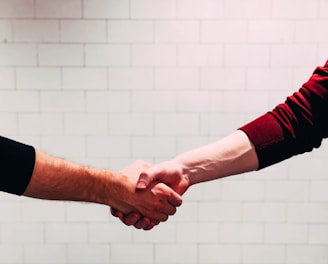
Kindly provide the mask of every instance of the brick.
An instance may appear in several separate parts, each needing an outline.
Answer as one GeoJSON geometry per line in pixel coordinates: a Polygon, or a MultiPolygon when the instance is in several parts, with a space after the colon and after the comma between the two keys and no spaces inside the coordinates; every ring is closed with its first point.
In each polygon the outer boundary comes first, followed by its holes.
{"type": "Polygon", "coordinates": [[[40,224],[36,224],[20,223],[18,224],[14,223],[9,223],[5,224],[1,224],[1,238],[3,244],[5,245],[27,243],[42,243],[44,242],[43,231],[43,226],[40,224]]]}
{"type": "Polygon", "coordinates": [[[154,35],[155,42],[162,43],[182,43],[199,42],[200,38],[200,23],[196,21],[156,21],[154,27],[155,37],[154,35]]]}
{"type": "Polygon", "coordinates": [[[309,190],[310,186],[308,182],[296,181],[286,182],[288,181],[271,181],[273,182],[268,182],[266,185],[266,195],[265,193],[266,198],[272,201],[307,201],[309,197],[309,190]]]}
{"type": "Polygon", "coordinates": [[[298,21],[295,26],[296,30],[295,35],[295,39],[297,43],[323,43],[328,41],[328,37],[320,31],[320,27],[326,27],[328,26],[328,22],[324,21],[307,21],[307,23],[304,21],[298,21]]]}
{"type": "Polygon", "coordinates": [[[287,209],[288,218],[288,222],[295,223],[311,223],[315,224],[322,223],[326,223],[326,220],[328,216],[328,214],[327,210],[328,204],[324,202],[319,202],[321,203],[289,203],[287,209]]]}
{"type": "Polygon", "coordinates": [[[131,90],[129,89],[138,90],[151,90],[153,87],[154,78],[153,75],[153,70],[150,68],[109,68],[109,88],[112,90],[131,90]]]}
{"type": "Polygon", "coordinates": [[[219,224],[217,223],[180,223],[182,224],[177,224],[177,228],[176,232],[177,240],[178,243],[218,243],[220,239],[219,224]]]}
{"type": "Polygon", "coordinates": [[[82,15],[82,10],[81,1],[77,0],[59,0],[55,2],[50,0],[36,0],[35,6],[36,12],[36,17],[43,18],[80,18],[82,15]]]}
{"type": "Polygon", "coordinates": [[[71,43],[98,43],[102,43],[106,42],[106,22],[101,20],[62,20],[60,24],[61,30],[61,41],[71,43]]]}
{"type": "Polygon", "coordinates": [[[62,113],[63,112],[84,112],[85,100],[83,92],[73,91],[42,91],[40,95],[41,105],[41,111],[44,112],[62,113]]]}
{"type": "Polygon", "coordinates": [[[218,259],[219,260],[223,263],[240,263],[242,257],[241,252],[241,248],[239,245],[229,244],[203,244],[199,246],[199,261],[202,263],[218,263],[218,259]]]}
{"type": "Polygon", "coordinates": [[[261,114],[267,111],[269,103],[268,93],[263,91],[245,92],[244,91],[236,92],[230,91],[232,92],[225,92],[223,96],[223,111],[230,113],[242,113],[240,112],[249,113],[254,113],[261,114]],[[247,100],[244,98],[253,98],[247,100]]]}
{"type": "Polygon", "coordinates": [[[231,224],[221,224],[220,227],[220,241],[226,243],[259,243],[263,242],[263,228],[261,224],[245,223],[241,224],[235,223],[231,224]]]}
{"type": "Polygon", "coordinates": [[[140,155],[144,157],[151,157],[155,156],[160,157],[171,157],[176,154],[175,139],[174,137],[166,136],[161,136],[157,135],[156,137],[152,136],[148,136],[146,139],[145,136],[134,137],[132,141],[132,153],[134,157],[140,157],[140,155]]]}
{"type": "Polygon", "coordinates": [[[154,83],[155,89],[168,90],[195,90],[199,89],[200,85],[200,73],[199,69],[195,68],[157,68],[155,71],[155,79],[154,83]]]}
{"type": "Polygon", "coordinates": [[[321,264],[325,264],[327,260],[328,256],[326,245],[288,245],[286,251],[286,263],[289,264],[309,264],[314,263],[321,264]]]}
{"type": "Polygon", "coordinates": [[[248,263],[252,263],[256,264],[257,263],[261,264],[264,263],[273,264],[284,263],[285,259],[285,247],[281,245],[245,245],[242,250],[243,254],[243,262],[248,263]]]}
{"type": "Polygon", "coordinates": [[[230,45],[226,48],[225,53],[225,58],[224,63],[229,66],[236,67],[240,66],[245,67],[268,66],[270,63],[271,54],[271,50],[269,45],[264,45],[260,44],[256,45],[242,45],[236,44],[238,45],[230,45]]]}
{"type": "Polygon", "coordinates": [[[175,45],[171,44],[160,44],[156,45],[152,44],[136,44],[132,46],[132,65],[137,66],[172,66],[176,65],[176,49],[175,45]]]}
{"type": "Polygon", "coordinates": [[[12,30],[12,26],[11,22],[7,21],[0,21],[0,41],[3,42],[8,42],[12,41],[13,37],[12,30]]]}
{"type": "Polygon", "coordinates": [[[39,46],[38,51],[39,49],[39,64],[43,66],[79,66],[83,65],[84,61],[83,46],[80,44],[45,44],[39,46]]]}
{"type": "Polygon", "coordinates": [[[118,220],[114,222],[116,223],[102,223],[96,222],[89,226],[88,231],[89,238],[91,243],[95,244],[112,243],[127,243],[131,241],[132,239],[132,229],[130,229],[123,225],[118,220]]]}
{"type": "Polygon", "coordinates": [[[0,114],[0,123],[3,124],[1,130],[1,134],[2,136],[7,135],[12,135],[16,134],[18,130],[17,117],[15,113],[2,113],[4,114],[0,114]]]}
{"type": "Polygon", "coordinates": [[[66,158],[77,157],[85,157],[86,155],[86,147],[85,138],[82,137],[84,136],[55,136],[50,135],[46,136],[42,136],[41,140],[41,144],[40,148],[46,152],[58,157],[66,158]]]}
{"type": "Polygon", "coordinates": [[[293,44],[288,45],[272,45],[272,56],[271,63],[273,66],[286,67],[295,67],[307,65],[315,65],[316,49],[316,45],[304,44],[299,44],[297,45],[293,44]],[[281,56],[282,53],[285,56],[281,56]]]}
{"type": "Polygon", "coordinates": [[[133,112],[138,113],[156,113],[171,112],[169,113],[175,112],[176,106],[176,96],[175,92],[171,91],[156,91],[158,92],[150,91],[137,91],[132,94],[131,103],[131,107],[133,112]]]}
{"type": "Polygon", "coordinates": [[[211,201],[207,201],[205,202],[200,204],[199,209],[199,217],[200,221],[205,222],[214,222],[212,221],[221,222],[228,222],[232,223],[236,222],[240,222],[242,217],[242,207],[240,202],[229,202],[211,201]],[[213,211],[213,208],[215,208],[215,211],[213,211]],[[220,212],[219,214],[214,212],[220,212]]]}
{"type": "Polygon", "coordinates": [[[184,92],[178,92],[178,98],[177,103],[179,112],[203,113],[214,112],[222,112],[223,109],[221,104],[219,104],[223,97],[222,93],[218,92],[196,91],[198,92],[190,91],[186,91],[184,92]]]}
{"type": "Polygon", "coordinates": [[[0,253],[1,257],[0,262],[2,264],[19,263],[23,263],[23,259],[24,257],[23,252],[22,245],[3,245],[3,243],[0,247],[0,253]]]}
{"type": "Polygon", "coordinates": [[[111,43],[149,43],[153,41],[153,23],[150,21],[136,21],[126,20],[124,21],[109,21],[107,26],[108,30],[108,41],[111,43]]]}
{"type": "Polygon", "coordinates": [[[71,68],[65,67],[62,71],[63,88],[69,90],[106,90],[108,85],[107,77],[107,73],[106,69],[102,68],[79,68],[81,67],[75,68],[71,68]]]}
{"type": "Polygon", "coordinates": [[[150,244],[137,244],[139,245],[129,243],[125,244],[121,244],[117,243],[113,245],[112,244],[111,250],[112,254],[111,255],[111,259],[112,263],[118,263],[116,264],[123,263],[125,264],[130,263],[135,263],[135,260],[142,260],[142,263],[148,264],[153,263],[153,252],[153,246],[150,244]],[[127,255],[126,252],[130,252],[127,255]]]}
{"type": "MultiPolygon", "coordinates": [[[[190,137],[184,136],[180,136],[182,137],[177,137],[177,152],[180,153],[190,150],[194,148],[202,146],[208,143],[208,138],[205,136],[188,136],[190,137]]],[[[203,184],[202,186],[204,186],[203,184]]]]}
{"type": "Polygon", "coordinates": [[[291,244],[303,244],[307,242],[308,236],[307,225],[305,224],[266,224],[264,227],[264,240],[266,243],[291,244]]]}
{"type": "Polygon", "coordinates": [[[0,82],[0,89],[2,89],[6,90],[15,88],[15,72],[13,68],[9,67],[0,67],[0,77],[1,75],[0,82]]]}
{"type": "Polygon", "coordinates": [[[3,18],[32,18],[34,15],[34,0],[27,0],[22,2],[21,0],[1,0],[0,3],[0,17],[3,18]]]}
{"type": "Polygon", "coordinates": [[[290,43],[294,41],[295,36],[295,26],[294,22],[285,21],[259,20],[249,21],[249,25],[248,34],[249,42],[254,43],[290,43]]]}
{"type": "Polygon", "coordinates": [[[63,222],[66,220],[65,207],[63,203],[62,202],[46,201],[37,201],[32,200],[34,201],[24,202],[22,205],[21,210],[22,218],[23,222],[30,223],[32,222],[37,223],[48,222],[46,223],[53,222],[63,222]]]}
{"type": "Polygon", "coordinates": [[[264,223],[283,222],[287,219],[286,212],[287,212],[287,208],[285,204],[281,203],[269,203],[265,202],[259,203],[252,203],[248,202],[243,204],[243,221],[255,223],[260,222],[264,223]]]}
{"type": "Polygon", "coordinates": [[[181,0],[177,1],[177,8],[178,18],[189,19],[219,19],[224,17],[224,11],[225,7],[224,5],[224,1],[220,0],[181,0]]]}
{"type": "Polygon", "coordinates": [[[321,244],[326,245],[328,241],[328,226],[327,224],[324,224],[320,225],[310,225],[309,230],[309,242],[312,244],[321,244]]]}
{"type": "Polygon", "coordinates": [[[51,224],[47,224],[45,227],[45,241],[48,243],[55,243],[59,244],[66,243],[83,243],[87,242],[87,227],[85,224],[69,223],[53,223],[51,224]]]}
{"type": "Polygon", "coordinates": [[[7,112],[37,112],[39,109],[39,100],[37,92],[29,92],[7,91],[3,91],[1,92],[0,103],[0,110],[2,113],[7,112]]]}
{"type": "Polygon", "coordinates": [[[282,18],[295,19],[300,18],[305,19],[314,18],[317,16],[318,8],[318,1],[304,0],[301,4],[296,0],[285,1],[283,0],[274,1],[271,8],[272,10],[272,17],[275,18],[282,18]],[[295,9],[295,5],[299,5],[297,9],[295,9]]]}
{"type": "Polygon", "coordinates": [[[268,0],[253,0],[246,2],[238,0],[233,0],[226,3],[225,4],[225,16],[228,18],[235,18],[242,19],[249,18],[254,19],[266,17],[270,17],[271,13],[271,2],[268,0]]]}
{"type": "Polygon", "coordinates": [[[63,119],[60,114],[30,113],[23,113],[18,115],[18,130],[22,133],[26,135],[63,135],[63,119]]]}
{"type": "Polygon", "coordinates": [[[64,245],[35,245],[31,244],[33,245],[24,245],[24,260],[26,263],[45,264],[57,264],[55,263],[61,264],[65,264],[66,262],[66,246],[64,245]]]}
{"type": "Polygon", "coordinates": [[[18,20],[13,22],[13,26],[14,38],[15,42],[29,42],[33,43],[38,42],[44,43],[49,42],[59,42],[59,30],[60,30],[58,21],[54,20],[18,20]]]}
{"type": "Polygon", "coordinates": [[[244,21],[224,20],[208,20],[202,21],[201,28],[201,41],[205,43],[237,43],[239,42],[244,43],[247,38],[248,30],[247,23],[244,23],[244,21]]]}
{"type": "Polygon", "coordinates": [[[156,245],[155,252],[156,252],[155,257],[156,264],[159,260],[163,263],[187,263],[197,263],[197,249],[195,244],[185,244],[181,243],[178,245],[162,244],[156,245]],[[167,252],[171,252],[168,255],[167,252]]]}
{"type": "Polygon", "coordinates": [[[86,106],[87,112],[92,113],[126,113],[130,111],[130,107],[131,102],[130,97],[130,93],[124,91],[120,92],[116,91],[112,91],[110,92],[87,92],[86,97],[86,106]]]}
{"type": "Polygon", "coordinates": [[[82,114],[76,113],[78,114],[65,114],[63,122],[64,130],[65,134],[74,135],[106,135],[108,132],[108,124],[107,115],[99,113],[100,114],[82,114]]]}
{"type": "Polygon", "coordinates": [[[66,212],[67,210],[66,216],[67,221],[72,222],[82,222],[80,223],[88,222],[92,223],[101,222],[107,222],[109,219],[109,215],[108,208],[102,205],[96,204],[86,204],[72,203],[68,203],[66,206],[66,212]]]}
{"type": "Polygon", "coordinates": [[[174,115],[170,114],[158,114],[155,119],[155,131],[157,135],[194,135],[198,133],[199,125],[198,127],[199,122],[197,114],[178,114],[174,115]]]}
{"type": "Polygon", "coordinates": [[[0,44],[0,66],[31,66],[36,65],[37,59],[36,53],[37,55],[37,53],[35,45],[31,44],[0,44]]]}
{"type": "Polygon", "coordinates": [[[264,68],[252,68],[248,69],[247,74],[247,90],[263,90],[267,91],[274,90],[282,90],[286,97],[287,95],[286,90],[292,86],[292,78],[293,74],[292,71],[286,68],[264,68]]]}
{"type": "Polygon", "coordinates": [[[95,137],[88,137],[87,142],[87,152],[89,156],[96,157],[106,157],[106,158],[110,157],[121,158],[130,157],[131,154],[130,141],[129,137],[123,136],[119,136],[103,137],[97,136],[95,137]]]}
{"type": "Polygon", "coordinates": [[[85,62],[87,66],[125,66],[130,65],[130,58],[131,60],[130,50],[128,45],[108,44],[88,44],[85,48],[85,62]]]}
{"type": "MultiPolygon", "coordinates": [[[[20,210],[21,208],[19,203],[17,202],[1,202],[0,205],[0,209],[2,213],[3,211],[3,215],[1,218],[1,223],[14,223],[19,221],[20,219],[20,210]]],[[[1,252],[1,248],[0,250],[1,252]]]]}
{"type": "Polygon", "coordinates": [[[130,6],[131,14],[131,18],[136,19],[164,19],[175,18],[177,13],[176,8],[176,1],[174,0],[168,0],[164,2],[159,0],[131,0],[130,6]]]}
{"type": "Polygon", "coordinates": [[[83,244],[85,245],[69,245],[68,247],[67,254],[67,258],[70,264],[71,263],[91,263],[98,264],[109,263],[110,256],[109,251],[110,253],[110,245],[105,245],[107,244],[102,245],[92,244],[93,245],[87,244],[83,244]]]}
{"type": "Polygon", "coordinates": [[[184,66],[222,66],[224,57],[223,45],[217,44],[188,44],[183,43],[178,46],[178,64],[184,66]]]}
{"type": "MultiPolygon", "coordinates": [[[[215,142],[219,137],[221,135],[226,135],[232,131],[233,131],[239,127],[243,124],[246,123],[245,119],[238,113],[209,113],[207,116],[207,120],[203,122],[208,126],[208,131],[209,135],[215,137],[215,142]],[[224,124],[224,126],[221,125],[224,124]]],[[[219,106],[223,104],[222,103],[223,99],[221,99],[216,102],[219,106]]]]}
{"type": "Polygon", "coordinates": [[[61,88],[61,72],[60,68],[52,67],[47,68],[35,67],[25,67],[23,68],[21,67],[16,69],[16,83],[18,89],[39,90],[57,90],[61,88]]]}
{"type": "Polygon", "coordinates": [[[311,182],[310,189],[310,200],[313,201],[328,201],[328,195],[326,191],[327,189],[328,182],[324,180],[319,181],[318,179],[317,181],[315,181],[311,182]]]}
{"type": "Polygon", "coordinates": [[[129,0],[83,0],[83,16],[86,18],[92,18],[113,19],[121,19],[128,18],[129,16],[129,0]]]}
{"type": "Polygon", "coordinates": [[[246,71],[241,68],[214,68],[208,67],[210,68],[205,68],[201,70],[201,89],[207,90],[209,89],[220,90],[223,86],[225,91],[233,90],[237,89],[240,90],[245,88],[246,71]],[[236,75],[239,78],[235,78],[236,75]]]}
{"type": "Polygon", "coordinates": [[[174,243],[176,239],[175,240],[176,232],[176,227],[175,223],[162,223],[158,225],[150,232],[140,232],[137,230],[133,230],[133,240],[137,243],[154,243],[158,244],[167,243],[174,243]]]}
{"type": "Polygon", "coordinates": [[[124,114],[114,114],[110,115],[109,120],[109,130],[111,135],[138,135],[142,136],[147,135],[152,135],[153,131],[153,118],[151,114],[142,113],[140,114],[128,113],[124,114]]]}
{"type": "Polygon", "coordinates": [[[248,201],[259,201],[264,199],[265,192],[264,191],[264,185],[262,182],[258,181],[247,181],[227,180],[222,183],[222,198],[223,200],[232,201],[237,201],[241,200],[248,201]]]}

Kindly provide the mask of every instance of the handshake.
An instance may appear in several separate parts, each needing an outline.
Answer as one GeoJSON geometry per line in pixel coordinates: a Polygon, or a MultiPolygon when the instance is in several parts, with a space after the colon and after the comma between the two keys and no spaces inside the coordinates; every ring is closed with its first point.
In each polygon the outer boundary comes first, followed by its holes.
{"type": "MultiPolygon", "coordinates": [[[[183,153],[170,160],[155,165],[151,165],[143,161],[138,161],[119,172],[82,166],[62,159],[53,157],[39,151],[35,152],[35,162],[32,175],[23,195],[40,199],[74,201],[92,202],[111,206],[111,213],[127,225],[132,225],[139,229],[149,230],[161,222],[167,220],[170,215],[174,215],[176,208],[182,204],[181,196],[191,185],[258,169],[258,158],[254,147],[252,143],[244,132],[237,130],[226,137],[213,143],[183,153]]],[[[22,185],[20,182],[11,180],[10,183],[22,185]]],[[[18,173],[16,178],[23,179],[18,173]]]]}
{"type": "Polygon", "coordinates": [[[178,160],[175,159],[152,165],[144,161],[137,161],[120,172],[124,179],[120,183],[121,185],[118,191],[118,203],[111,207],[111,211],[112,215],[117,217],[126,225],[132,225],[139,229],[149,230],[161,222],[167,220],[170,215],[174,215],[177,207],[182,204],[182,200],[181,195],[187,190],[191,183],[187,170],[182,169],[182,165],[178,160]]]}

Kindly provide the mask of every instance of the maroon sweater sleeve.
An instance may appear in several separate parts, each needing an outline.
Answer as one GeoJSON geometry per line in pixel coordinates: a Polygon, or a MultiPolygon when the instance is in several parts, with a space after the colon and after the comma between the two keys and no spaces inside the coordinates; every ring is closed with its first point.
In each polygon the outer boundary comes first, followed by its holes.
{"type": "Polygon", "coordinates": [[[328,137],[328,60],[323,67],[317,67],[310,79],[296,92],[291,96],[287,97],[286,102],[277,106],[272,110],[240,128],[240,130],[244,131],[253,143],[255,147],[259,161],[259,169],[269,166],[296,155],[311,151],[314,148],[318,148],[321,144],[322,139],[328,137]]]}
{"type": "Polygon", "coordinates": [[[35,149],[31,146],[26,145],[9,139],[8,138],[0,137],[0,161],[1,165],[0,176],[0,191],[2,191],[18,195],[22,195],[30,181],[34,169],[35,159],[35,149]]]}

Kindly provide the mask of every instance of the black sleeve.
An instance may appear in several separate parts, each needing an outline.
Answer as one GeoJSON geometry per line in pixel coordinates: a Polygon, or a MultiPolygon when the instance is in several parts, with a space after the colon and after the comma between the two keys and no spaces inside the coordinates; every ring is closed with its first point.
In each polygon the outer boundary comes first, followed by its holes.
{"type": "Polygon", "coordinates": [[[34,169],[35,159],[35,149],[31,146],[26,145],[0,136],[0,163],[1,167],[0,174],[0,191],[2,191],[18,195],[22,195],[29,183],[34,169]]]}

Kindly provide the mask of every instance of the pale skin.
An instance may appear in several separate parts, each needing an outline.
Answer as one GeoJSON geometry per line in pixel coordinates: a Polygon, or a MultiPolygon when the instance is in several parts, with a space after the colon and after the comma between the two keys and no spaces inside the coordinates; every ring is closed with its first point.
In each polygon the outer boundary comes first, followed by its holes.
{"type": "MultiPolygon", "coordinates": [[[[36,159],[33,173],[30,181],[23,195],[26,196],[41,199],[71,201],[80,201],[101,204],[116,208],[124,213],[137,212],[154,220],[153,225],[167,220],[169,215],[173,215],[176,211],[176,207],[182,203],[181,197],[164,184],[156,182],[151,183],[149,188],[144,192],[138,192],[135,187],[139,174],[151,165],[142,161],[137,161],[120,172],[115,172],[107,170],[87,167],[54,157],[36,150],[36,159]]],[[[143,228],[147,230],[146,224],[143,224],[143,228]]]]}
{"type": "MultiPolygon", "coordinates": [[[[141,173],[137,185],[137,190],[142,191],[146,191],[154,181],[162,182],[169,186],[180,195],[186,192],[190,186],[203,182],[210,181],[233,175],[239,174],[251,171],[257,170],[259,164],[256,152],[254,146],[247,136],[243,131],[238,130],[215,142],[189,151],[181,154],[170,160],[154,165],[147,170],[141,173]]],[[[150,219],[139,214],[126,214],[128,215],[119,214],[116,210],[112,210],[112,214],[119,217],[126,225],[134,225],[136,228],[149,229],[149,224],[150,219]]]]}

